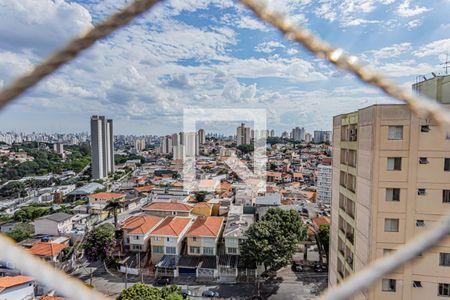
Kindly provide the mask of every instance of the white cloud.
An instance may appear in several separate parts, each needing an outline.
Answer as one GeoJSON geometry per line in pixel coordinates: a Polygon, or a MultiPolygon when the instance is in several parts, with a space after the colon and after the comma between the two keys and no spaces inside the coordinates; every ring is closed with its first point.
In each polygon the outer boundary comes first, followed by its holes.
{"type": "Polygon", "coordinates": [[[423,6],[415,5],[416,6],[411,6],[411,0],[404,0],[399,6],[397,10],[397,14],[400,16],[405,17],[411,17],[416,16],[422,14],[431,10],[430,8],[427,8],[423,6]]]}
{"type": "Polygon", "coordinates": [[[421,24],[422,26],[422,20],[420,19],[414,19],[416,20],[412,20],[407,23],[407,27],[410,29],[413,29],[420,26],[421,24]]]}
{"type": "Polygon", "coordinates": [[[37,1],[29,0],[4,0],[0,5],[0,48],[16,52],[30,51],[42,55],[46,55],[53,49],[59,47],[68,40],[74,36],[83,32],[92,26],[90,13],[83,7],[76,3],[69,3],[62,0],[41,0],[37,1]]]}
{"type": "Polygon", "coordinates": [[[255,51],[260,52],[267,53],[271,53],[277,49],[280,48],[285,48],[285,46],[281,43],[277,41],[271,41],[267,42],[264,42],[259,44],[255,47],[255,51]]]}
{"type": "Polygon", "coordinates": [[[396,0],[344,0],[340,1],[334,0],[320,0],[319,4],[314,11],[316,16],[327,20],[331,22],[339,22],[341,27],[345,27],[358,26],[370,24],[375,24],[380,22],[380,20],[366,18],[365,16],[373,12],[378,7],[381,5],[391,5],[396,0]]]}
{"type": "Polygon", "coordinates": [[[299,51],[297,49],[293,48],[288,48],[290,49],[286,49],[288,50],[286,51],[288,55],[294,55],[298,54],[299,51]]]}
{"type": "Polygon", "coordinates": [[[418,57],[423,57],[435,55],[439,55],[443,53],[447,53],[450,48],[450,38],[446,39],[443,39],[434,41],[420,47],[420,48],[413,52],[414,55],[418,57]]]}
{"type": "Polygon", "coordinates": [[[376,60],[393,58],[405,53],[411,50],[412,48],[411,44],[406,42],[404,43],[394,44],[390,46],[381,48],[376,50],[366,51],[363,55],[364,58],[370,60],[372,59],[372,57],[376,60]]]}

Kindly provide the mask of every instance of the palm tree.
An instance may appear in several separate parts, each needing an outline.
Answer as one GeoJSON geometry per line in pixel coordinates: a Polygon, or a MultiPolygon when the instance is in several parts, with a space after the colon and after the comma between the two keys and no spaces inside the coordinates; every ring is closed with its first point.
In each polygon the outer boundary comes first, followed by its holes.
{"type": "Polygon", "coordinates": [[[109,216],[112,212],[114,219],[114,225],[117,230],[118,222],[118,212],[123,206],[122,202],[118,201],[117,199],[113,199],[106,205],[104,209],[109,212],[109,216]]]}

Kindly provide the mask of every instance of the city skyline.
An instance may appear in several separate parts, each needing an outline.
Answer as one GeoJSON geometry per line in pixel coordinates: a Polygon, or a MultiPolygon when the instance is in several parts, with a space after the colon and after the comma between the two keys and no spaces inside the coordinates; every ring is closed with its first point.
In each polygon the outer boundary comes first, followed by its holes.
{"type": "MultiPolygon", "coordinates": [[[[180,131],[182,109],[190,107],[218,108],[229,107],[244,107],[267,108],[269,112],[268,126],[278,131],[295,127],[300,118],[309,132],[317,128],[330,131],[332,115],[374,104],[394,102],[377,91],[365,86],[313,57],[296,45],[284,39],[273,29],[254,18],[252,14],[231,1],[194,1],[183,3],[173,0],[158,5],[153,11],[85,53],[77,60],[62,69],[57,76],[51,77],[4,110],[0,122],[0,128],[7,129],[58,131],[86,131],[85,120],[91,115],[108,113],[116,122],[119,133],[165,133],[180,131]]],[[[375,67],[395,82],[409,89],[416,76],[434,72],[443,74],[442,63],[450,47],[448,32],[449,25],[445,13],[450,7],[449,1],[373,0],[367,1],[347,0],[335,5],[332,1],[280,1],[270,1],[272,8],[291,15],[294,21],[308,28],[330,42],[360,57],[363,62],[375,67]],[[364,43],[356,42],[364,37],[364,43]]],[[[125,1],[98,1],[79,0],[71,2],[61,1],[20,2],[8,1],[0,9],[1,20],[6,24],[0,32],[0,86],[4,86],[16,76],[40,61],[74,35],[80,33],[123,5],[125,1]],[[64,20],[65,26],[55,26],[64,20]],[[27,26],[31,21],[36,26],[27,26]]]]}

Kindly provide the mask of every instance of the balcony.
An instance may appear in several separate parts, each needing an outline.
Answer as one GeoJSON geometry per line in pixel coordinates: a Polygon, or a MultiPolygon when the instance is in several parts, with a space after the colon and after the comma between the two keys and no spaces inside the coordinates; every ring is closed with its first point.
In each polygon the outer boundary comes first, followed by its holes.
{"type": "Polygon", "coordinates": [[[346,232],[346,236],[347,240],[349,240],[353,246],[354,242],[354,234],[349,232],[347,234],[346,232]]]}

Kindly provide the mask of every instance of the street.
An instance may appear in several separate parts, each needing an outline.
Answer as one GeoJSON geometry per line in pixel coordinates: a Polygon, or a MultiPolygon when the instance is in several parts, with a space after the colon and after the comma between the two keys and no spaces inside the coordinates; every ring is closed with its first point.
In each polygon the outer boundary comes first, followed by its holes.
{"type": "MultiPolygon", "coordinates": [[[[286,299],[294,299],[301,300],[314,298],[319,293],[327,287],[327,273],[307,272],[294,273],[289,266],[277,272],[276,277],[260,282],[260,294],[263,299],[277,300],[286,299]]],[[[72,275],[92,284],[96,289],[108,296],[117,296],[121,290],[134,284],[140,282],[140,277],[129,275],[127,281],[129,282],[125,285],[125,274],[106,271],[101,263],[96,265],[80,269],[72,275]],[[91,281],[91,271],[93,276],[91,281]]],[[[224,283],[199,283],[193,282],[188,284],[182,283],[180,279],[175,279],[175,283],[183,289],[189,290],[192,294],[191,298],[200,299],[203,291],[208,290],[212,290],[218,292],[221,298],[234,299],[248,299],[253,296],[257,295],[257,285],[254,283],[238,283],[234,284],[224,283]]],[[[145,276],[143,282],[152,285],[153,279],[145,276]]]]}

